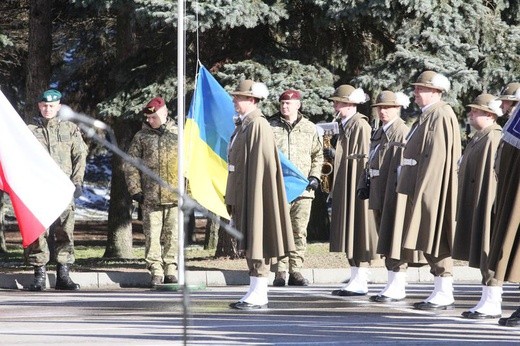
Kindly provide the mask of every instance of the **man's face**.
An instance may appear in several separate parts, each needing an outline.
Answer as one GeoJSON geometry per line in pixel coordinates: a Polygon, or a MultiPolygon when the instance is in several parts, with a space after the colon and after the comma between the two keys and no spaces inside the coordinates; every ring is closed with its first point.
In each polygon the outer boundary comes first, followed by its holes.
{"type": "Polygon", "coordinates": [[[438,94],[438,90],[418,85],[416,85],[414,91],[415,103],[421,108],[426,106],[432,103],[433,98],[434,100],[434,95],[438,94]]]}
{"type": "Polygon", "coordinates": [[[502,100],[501,107],[502,111],[504,115],[508,115],[513,107],[513,106],[516,101],[506,100],[502,100]]]}
{"type": "Polygon", "coordinates": [[[57,114],[61,107],[60,101],[56,101],[50,102],[49,102],[42,101],[38,102],[38,107],[41,115],[46,119],[50,119],[55,118],[57,114]]]}
{"type": "Polygon", "coordinates": [[[167,114],[167,107],[163,106],[154,113],[150,114],[146,114],[146,120],[152,128],[156,129],[166,122],[167,114]]]}
{"type": "Polygon", "coordinates": [[[378,106],[377,109],[379,117],[383,124],[386,124],[400,116],[400,107],[398,106],[378,106]]]}
{"type": "Polygon", "coordinates": [[[298,100],[284,100],[280,101],[280,111],[284,118],[287,119],[292,119],[296,117],[301,106],[301,102],[298,100]]]}
{"type": "Polygon", "coordinates": [[[333,100],[334,110],[339,113],[340,117],[346,117],[353,114],[357,112],[357,107],[355,104],[342,102],[340,101],[334,101],[333,100]]]}
{"type": "Polygon", "coordinates": [[[239,114],[242,115],[246,114],[251,108],[254,103],[253,98],[251,97],[240,95],[234,95],[233,98],[233,102],[235,107],[235,111],[239,114]]]}
{"type": "Polygon", "coordinates": [[[469,112],[468,115],[468,120],[470,125],[477,130],[481,130],[485,128],[489,125],[489,121],[493,119],[493,116],[488,112],[475,108],[471,107],[469,112]]]}

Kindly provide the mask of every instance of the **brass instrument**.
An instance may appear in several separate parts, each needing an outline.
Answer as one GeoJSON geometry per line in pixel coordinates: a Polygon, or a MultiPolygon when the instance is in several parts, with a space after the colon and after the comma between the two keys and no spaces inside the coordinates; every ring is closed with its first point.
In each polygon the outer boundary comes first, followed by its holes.
{"type": "MultiPolygon", "coordinates": [[[[334,159],[326,158],[324,156],[324,160],[321,171],[321,190],[326,193],[330,193],[333,181],[334,163],[334,159]]],[[[323,150],[332,148],[331,140],[333,136],[333,131],[324,131],[323,136],[323,150]]]]}

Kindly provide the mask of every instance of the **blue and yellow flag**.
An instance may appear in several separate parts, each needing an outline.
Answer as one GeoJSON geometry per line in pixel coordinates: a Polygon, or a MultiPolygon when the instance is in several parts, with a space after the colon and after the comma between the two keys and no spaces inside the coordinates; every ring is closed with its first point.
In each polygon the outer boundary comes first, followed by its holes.
{"type": "MultiPolygon", "coordinates": [[[[228,92],[218,83],[204,66],[200,66],[196,85],[185,126],[185,142],[186,176],[188,180],[192,197],[209,210],[225,218],[229,217],[225,207],[224,199],[227,177],[227,149],[230,138],[235,126],[233,120],[235,111],[232,99],[228,92]]],[[[286,192],[288,201],[292,201],[304,191],[309,182],[285,156],[280,155],[286,192]]]]}

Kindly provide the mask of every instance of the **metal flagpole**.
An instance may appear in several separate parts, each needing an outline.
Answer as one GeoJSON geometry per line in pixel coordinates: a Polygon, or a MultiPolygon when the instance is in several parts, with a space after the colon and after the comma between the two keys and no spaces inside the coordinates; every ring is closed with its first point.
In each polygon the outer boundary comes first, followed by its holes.
{"type": "MultiPolygon", "coordinates": [[[[184,142],[185,99],[185,94],[184,90],[185,82],[185,77],[184,73],[185,67],[185,51],[184,28],[184,0],[178,0],[177,13],[178,17],[177,24],[177,109],[178,131],[178,189],[181,196],[185,194],[184,183],[184,150],[183,146],[184,142]]],[[[184,213],[182,209],[183,199],[179,197],[178,220],[178,282],[180,286],[185,285],[185,260],[184,247],[185,243],[184,222],[184,213]]]]}

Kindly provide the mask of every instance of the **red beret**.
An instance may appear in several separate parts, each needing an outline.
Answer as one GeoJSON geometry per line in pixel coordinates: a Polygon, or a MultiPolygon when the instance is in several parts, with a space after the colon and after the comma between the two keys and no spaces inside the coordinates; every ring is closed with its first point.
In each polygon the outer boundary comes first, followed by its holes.
{"type": "Polygon", "coordinates": [[[291,89],[288,89],[281,94],[279,98],[279,101],[286,100],[299,100],[301,99],[301,95],[299,91],[291,89]]]}
{"type": "Polygon", "coordinates": [[[165,102],[163,98],[159,97],[156,97],[151,100],[148,103],[143,110],[144,113],[146,114],[150,114],[154,113],[159,109],[165,105],[165,102]]]}

